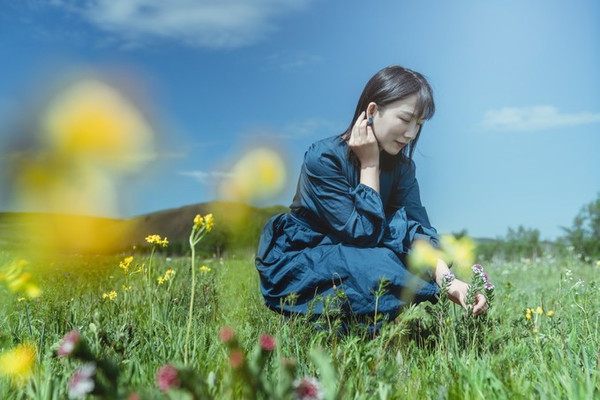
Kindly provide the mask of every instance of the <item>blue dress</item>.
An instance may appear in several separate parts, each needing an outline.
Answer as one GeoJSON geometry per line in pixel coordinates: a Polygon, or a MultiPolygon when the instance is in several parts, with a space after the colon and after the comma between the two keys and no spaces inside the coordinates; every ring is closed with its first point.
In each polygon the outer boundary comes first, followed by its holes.
{"type": "Polygon", "coordinates": [[[323,313],[324,299],[340,290],[345,293],[343,311],[357,316],[372,315],[375,310],[394,318],[408,302],[434,301],[439,291],[431,275],[418,277],[409,272],[405,265],[410,245],[415,238],[428,239],[435,247],[439,246],[437,231],[431,227],[425,208],[421,204],[418,185],[415,175],[414,164],[398,163],[388,171],[382,171],[380,177],[380,194],[360,182],[360,169],[348,159],[348,143],[340,136],[334,136],[313,143],[305,154],[296,192],[290,212],[273,216],[262,229],[255,264],[260,276],[261,291],[267,306],[275,311],[287,313],[323,313]],[[387,281],[385,293],[377,299],[375,294],[382,279],[387,281]]]}

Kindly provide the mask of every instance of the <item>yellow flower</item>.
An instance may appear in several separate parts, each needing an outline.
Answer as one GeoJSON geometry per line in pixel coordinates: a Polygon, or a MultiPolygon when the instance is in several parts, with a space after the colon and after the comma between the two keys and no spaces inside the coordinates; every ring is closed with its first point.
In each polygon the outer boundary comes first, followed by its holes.
{"type": "Polygon", "coordinates": [[[547,312],[547,316],[549,317],[553,317],[554,313],[554,310],[551,310],[547,312]]]}
{"type": "Polygon", "coordinates": [[[112,301],[113,300],[117,297],[117,295],[116,291],[112,290],[114,291],[112,291],[108,293],[103,293],[102,298],[105,299],[107,298],[112,301]]]}
{"type": "Polygon", "coordinates": [[[525,315],[526,319],[530,320],[532,317],[533,316],[529,313],[528,313],[525,315]]]}
{"type": "Polygon", "coordinates": [[[173,274],[177,273],[172,269],[170,269],[165,272],[165,276],[175,275],[173,274]]]}
{"type": "Polygon", "coordinates": [[[124,291],[128,291],[132,289],[132,287],[130,284],[129,286],[123,285],[122,287],[124,291]]]}
{"type": "Polygon", "coordinates": [[[31,376],[32,370],[35,360],[36,350],[31,344],[22,344],[6,352],[0,356],[0,374],[12,378],[17,383],[23,383],[31,376]]]}
{"type": "Polygon", "coordinates": [[[15,293],[23,293],[30,298],[35,298],[40,296],[42,292],[36,283],[33,282],[33,275],[30,273],[22,271],[27,264],[26,260],[19,260],[7,265],[2,268],[2,272],[0,275],[0,280],[5,281],[9,289],[10,290],[15,293]]]}
{"type": "Polygon", "coordinates": [[[129,257],[127,257],[119,263],[119,267],[123,269],[126,273],[134,259],[133,255],[129,257]]]}
{"type": "Polygon", "coordinates": [[[408,262],[412,271],[420,271],[423,269],[434,269],[437,264],[437,260],[443,256],[440,251],[432,247],[428,241],[422,240],[415,240],[408,256],[408,262]]]}
{"type": "Polygon", "coordinates": [[[157,280],[158,284],[161,285],[165,282],[165,279],[163,277],[159,277],[157,280]]]}
{"type": "Polygon", "coordinates": [[[203,264],[200,268],[200,271],[203,272],[210,272],[211,270],[212,269],[204,265],[203,264]]]}
{"type": "Polygon", "coordinates": [[[544,313],[542,308],[538,306],[536,310],[536,312],[539,316],[540,315],[544,313]]]}
{"type": "Polygon", "coordinates": [[[146,242],[153,244],[161,245],[162,247],[166,247],[169,243],[166,237],[163,239],[159,236],[161,235],[153,234],[155,235],[150,235],[145,238],[146,242]]]}
{"type": "Polygon", "coordinates": [[[210,232],[212,229],[214,225],[214,218],[212,213],[210,213],[206,215],[204,219],[207,232],[210,232]]]}
{"type": "Polygon", "coordinates": [[[204,218],[199,214],[198,213],[195,217],[193,222],[196,229],[200,229],[204,224],[204,218]]]}
{"type": "Polygon", "coordinates": [[[26,298],[25,297],[21,297],[16,300],[19,302],[21,302],[26,300],[26,298]]]}
{"type": "Polygon", "coordinates": [[[464,236],[458,240],[452,235],[445,235],[441,237],[441,242],[444,254],[444,261],[451,263],[456,267],[462,276],[468,276],[475,261],[475,244],[471,238],[464,236]]]}

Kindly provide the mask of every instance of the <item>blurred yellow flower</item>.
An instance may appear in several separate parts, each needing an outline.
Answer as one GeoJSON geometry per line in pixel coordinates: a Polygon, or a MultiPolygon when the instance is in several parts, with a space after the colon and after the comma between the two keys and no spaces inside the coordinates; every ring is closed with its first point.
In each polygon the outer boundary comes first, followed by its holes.
{"type": "Polygon", "coordinates": [[[21,302],[26,300],[26,298],[25,297],[21,297],[16,300],[19,302],[21,302]]]}
{"type": "Polygon", "coordinates": [[[462,277],[467,277],[471,272],[471,268],[475,260],[475,243],[471,238],[464,236],[457,240],[453,235],[443,235],[441,238],[441,244],[443,249],[444,259],[448,264],[452,263],[462,277]]]}
{"type": "Polygon", "coordinates": [[[212,269],[204,265],[203,265],[199,268],[201,272],[210,272],[211,270],[212,269]]]}
{"type": "Polygon", "coordinates": [[[87,162],[102,162],[110,168],[132,168],[153,157],[153,129],[138,109],[115,88],[95,79],[85,79],[75,83],[57,95],[47,109],[43,119],[43,125],[46,129],[44,139],[47,147],[70,158],[77,157],[87,162]]]}
{"type": "Polygon", "coordinates": [[[531,313],[526,313],[525,318],[526,316],[526,319],[530,320],[532,317],[531,313]]]}
{"type": "Polygon", "coordinates": [[[207,232],[210,232],[212,229],[214,225],[214,221],[213,214],[210,213],[206,215],[204,219],[205,219],[205,223],[207,232]]]}
{"type": "Polygon", "coordinates": [[[0,357],[0,374],[11,378],[16,383],[24,383],[31,375],[35,360],[36,350],[31,344],[22,344],[15,347],[15,348],[4,353],[0,357]]]}
{"type": "Polygon", "coordinates": [[[33,280],[33,275],[28,272],[24,272],[24,268],[27,264],[27,261],[23,260],[17,260],[6,265],[1,268],[0,281],[5,281],[9,290],[15,293],[21,293],[30,298],[34,298],[39,297],[42,293],[41,289],[38,286],[33,280]]]}
{"type": "Polygon", "coordinates": [[[113,300],[117,297],[117,295],[116,291],[112,290],[114,291],[112,291],[108,293],[103,293],[102,298],[103,299],[107,299],[107,298],[112,301],[113,300]]]}
{"type": "Polygon", "coordinates": [[[204,218],[199,214],[198,213],[195,217],[193,222],[196,229],[200,229],[204,224],[204,218]]]}
{"type": "Polygon", "coordinates": [[[542,308],[538,306],[536,310],[536,312],[538,315],[542,315],[544,312],[542,308]]]}
{"type": "Polygon", "coordinates": [[[157,279],[157,283],[160,285],[164,283],[165,281],[166,280],[162,277],[160,277],[157,279]]]}
{"type": "Polygon", "coordinates": [[[272,149],[266,148],[256,148],[248,152],[239,159],[231,169],[231,176],[222,181],[220,191],[223,197],[242,202],[251,202],[255,200],[267,200],[277,195],[284,187],[287,175],[285,163],[282,156],[277,152],[272,149]]]}
{"type": "Polygon", "coordinates": [[[554,313],[554,310],[551,310],[547,312],[547,316],[549,317],[553,317],[554,313]]]}
{"type": "Polygon", "coordinates": [[[129,286],[123,285],[122,288],[124,291],[128,291],[132,289],[132,287],[130,284],[129,286]]]}
{"type": "Polygon", "coordinates": [[[415,240],[408,255],[408,263],[411,270],[416,271],[421,271],[425,269],[430,269],[434,270],[436,267],[438,259],[442,258],[441,252],[433,247],[428,241],[422,240],[415,240]]]}

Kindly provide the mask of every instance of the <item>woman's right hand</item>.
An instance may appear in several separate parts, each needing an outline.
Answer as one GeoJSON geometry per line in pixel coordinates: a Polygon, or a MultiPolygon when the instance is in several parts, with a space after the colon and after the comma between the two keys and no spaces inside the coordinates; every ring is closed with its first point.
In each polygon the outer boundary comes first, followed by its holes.
{"type": "Polygon", "coordinates": [[[379,167],[379,156],[380,152],[378,143],[373,132],[372,126],[368,125],[366,116],[364,110],[359,116],[352,130],[348,143],[349,146],[356,155],[361,164],[361,168],[379,167]]]}
{"type": "Polygon", "coordinates": [[[489,306],[485,297],[482,293],[478,292],[475,296],[475,300],[474,304],[466,304],[466,299],[469,288],[468,284],[458,279],[454,279],[448,287],[448,298],[455,303],[461,306],[465,309],[472,308],[473,314],[478,315],[486,313],[489,306]]]}

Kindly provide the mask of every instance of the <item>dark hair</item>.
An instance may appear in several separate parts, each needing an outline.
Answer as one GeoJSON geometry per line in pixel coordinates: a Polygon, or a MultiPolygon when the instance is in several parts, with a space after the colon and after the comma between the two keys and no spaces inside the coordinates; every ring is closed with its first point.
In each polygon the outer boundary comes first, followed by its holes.
{"type": "MultiPolygon", "coordinates": [[[[379,107],[384,107],[389,104],[415,94],[417,95],[416,114],[421,116],[425,119],[430,119],[435,111],[432,89],[424,76],[417,72],[400,66],[389,66],[376,73],[367,83],[360,97],[352,120],[346,131],[341,135],[344,140],[348,141],[353,127],[361,113],[366,110],[369,103],[374,102],[379,107]]],[[[410,163],[412,156],[420,135],[422,127],[420,127],[414,139],[397,155],[393,156],[381,151],[380,168],[389,171],[397,162],[410,163]]],[[[349,149],[348,156],[353,163],[358,164],[358,160],[355,154],[349,149]]]]}

